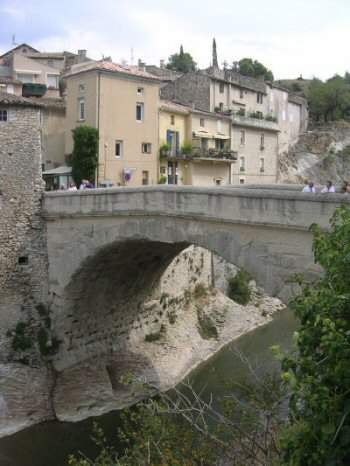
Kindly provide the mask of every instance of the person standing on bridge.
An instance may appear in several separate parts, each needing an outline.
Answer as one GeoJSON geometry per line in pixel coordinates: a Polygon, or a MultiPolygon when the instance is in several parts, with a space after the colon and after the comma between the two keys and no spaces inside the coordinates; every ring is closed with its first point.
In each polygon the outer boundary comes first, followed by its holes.
{"type": "Polygon", "coordinates": [[[304,187],[302,191],[302,192],[309,193],[316,193],[316,188],[315,190],[314,183],[312,182],[306,182],[304,187]]]}
{"type": "Polygon", "coordinates": [[[329,181],[328,179],[326,186],[322,189],[321,193],[335,193],[335,187],[330,179],[329,181]]]}

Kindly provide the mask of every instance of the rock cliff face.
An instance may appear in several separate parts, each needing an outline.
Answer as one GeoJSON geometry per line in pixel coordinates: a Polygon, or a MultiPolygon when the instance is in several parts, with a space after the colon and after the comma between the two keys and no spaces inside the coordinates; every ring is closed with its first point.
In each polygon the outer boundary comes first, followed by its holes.
{"type": "Polygon", "coordinates": [[[350,181],[350,123],[341,121],[330,124],[321,126],[302,134],[297,144],[290,150],[288,154],[284,154],[280,157],[279,166],[279,182],[284,183],[301,183],[306,179],[312,181],[316,184],[324,184],[329,179],[335,183],[340,184],[345,180],[350,181]]]}

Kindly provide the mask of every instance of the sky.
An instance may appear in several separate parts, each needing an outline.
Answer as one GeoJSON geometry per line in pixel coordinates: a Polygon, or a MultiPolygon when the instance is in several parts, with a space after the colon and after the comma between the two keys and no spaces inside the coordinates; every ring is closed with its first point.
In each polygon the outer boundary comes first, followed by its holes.
{"type": "Polygon", "coordinates": [[[210,65],[212,38],[216,37],[219,65],[225,61],[230,64],[244,57],[251,57],[260,61],[272,70],[277,79],[302,77],[327,79],[336,73],[343,75],[345,71],[350,70],[349,54],[350,32],[350,0],[295,0],[287,2],[282,0],[223,0],[219,2],[203,0],[91,0],[0,0],[0,54],[12,48],[13,35],[17,44],[25,42],[42,51],[54,51],[87,49],[88,56],[94,59],[111,56],[114,62],[120,63],[124,60],[136,64],[139,57],[148,64],[159,64],[160,59],[167,60],[170,55],[178,51],[181,43],[202,69],[210,65]]]}

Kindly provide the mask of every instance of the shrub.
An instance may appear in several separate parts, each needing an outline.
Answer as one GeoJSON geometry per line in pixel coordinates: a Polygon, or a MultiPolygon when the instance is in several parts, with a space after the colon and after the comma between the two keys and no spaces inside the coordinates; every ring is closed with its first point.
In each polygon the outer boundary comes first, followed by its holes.
{"type": "Polygon", "coordinates": [[[250,274],[244,270],[240,270],[234,277],[230,278],[228,285],[228,289],[227,293],[229,298],[240,304],[245,305],[249,303],[251,299],[251,291],[249,286],[249,282],[251,278],[250,274]]]}
{"type": "Polygon", "coordinates": [[[12,341],[12,347],[14,351],[25,351],[31,348],[32,346],[32,340],[30,336],[29,334],[28,336],[28,324],[25,324],[27,323],[20,321],[22,322],[18,322],[15,328],[12,341]]]}
{"type": "Polygon", "coordinates": [[[166,184],[167,180],[167,177],[165,175],[161,175],[163,176],[160,176],[158,183],[159,184],[166,184]]]}

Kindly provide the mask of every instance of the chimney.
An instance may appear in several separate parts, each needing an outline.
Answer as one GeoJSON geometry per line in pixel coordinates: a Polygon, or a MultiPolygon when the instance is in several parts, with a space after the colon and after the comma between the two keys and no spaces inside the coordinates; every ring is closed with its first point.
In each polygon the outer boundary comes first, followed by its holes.
{"type": "Polygon", "coordinates": [[[78,50],[78,63],[84,63],[82,62],[86,61],[86,58],[87,50],[83,49],[79,49],[81,50],[78,50]]]}
{"type": "Polygon", "coordinates": [[[140,59],[138,59],[138,67],[140,71],[146,71],[146,66],[145,62],[144,62],[140,59]]]}
{"type": "Polygon", "coordinates": [[[162,59],[160,61],[160,68],[163,69],[165,68],[165,61],[166,60],[162,59]]]}

